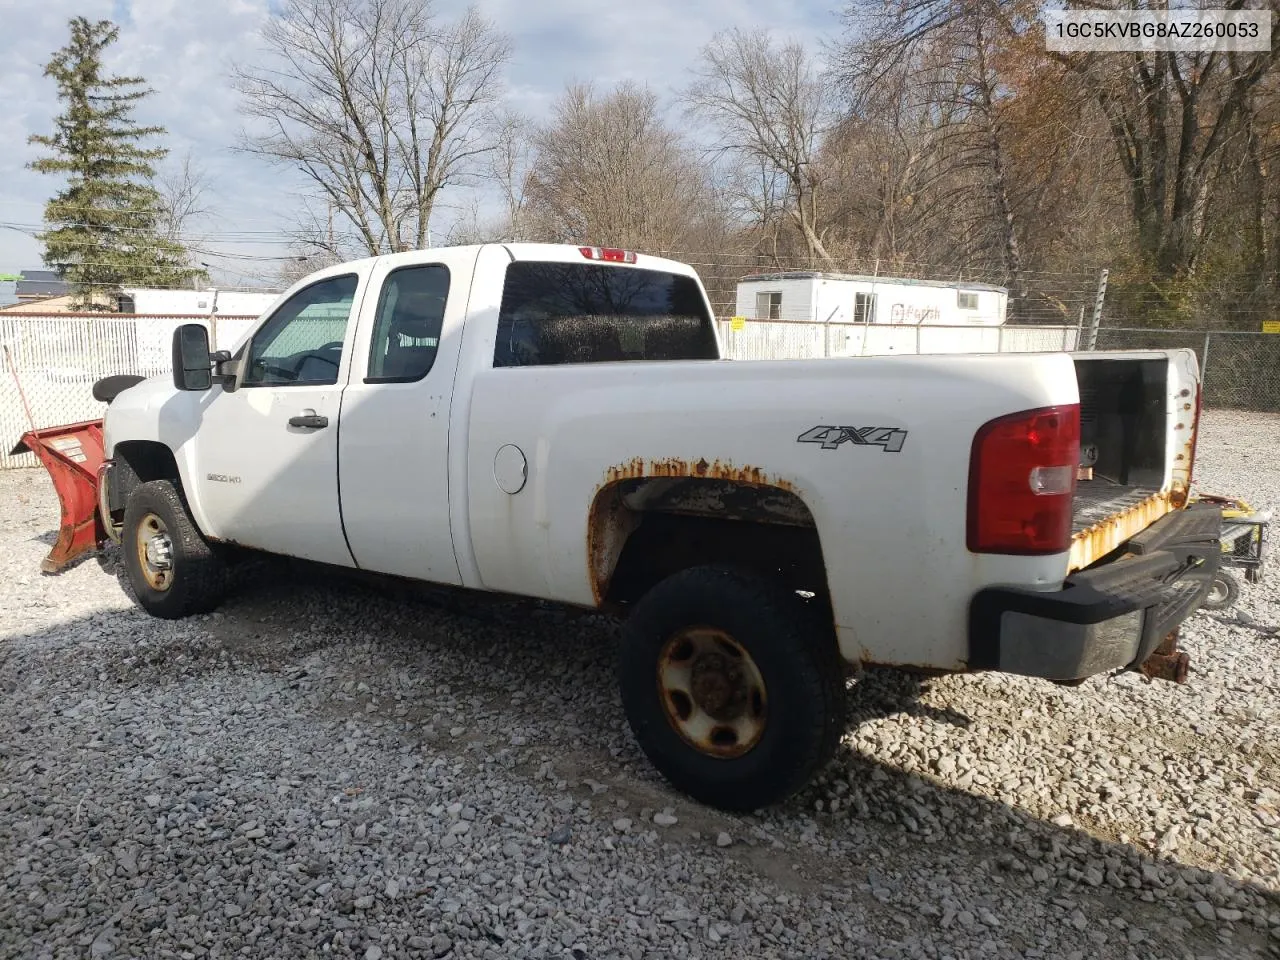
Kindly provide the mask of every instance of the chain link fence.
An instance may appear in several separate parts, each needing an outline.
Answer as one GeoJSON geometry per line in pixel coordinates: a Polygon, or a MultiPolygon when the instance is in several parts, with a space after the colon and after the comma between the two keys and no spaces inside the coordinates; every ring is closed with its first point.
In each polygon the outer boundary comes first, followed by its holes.
{"type": "Polygon", "coordinates": [[[91,392],[94,381],[113,374],[135,374],[149,377],[166,374],[172,369],[172,335],[179,324],[198,322],[211,329],[211,344],[216,349],[227,349],[246,333],[256,317],[240,316],[195,317],[183,316],[85,316],[18,314],[0,316],[0,468],[39,466],[32,453],[9,454],[23,433],[33,426],[40,428],[101,418],[106,405],[94,400],[91,392]]]}
{"type": "Polygon", "coordinates": [[[1195,352],[1202,370],[1204,406],[1208,408],[1280,412],[1280,334],[1242,331],[1194,331],[1141,328],[1104,328],[1098,331],[1096,349],[1103,351],[1189,348],[1195,352]]]}
{"type": "MultiPolygon", "coordinates": [[[[733,359],[748,360],[922,354],[1067,351],[1083,350],[1087,335],[1077,326],[1034,325],[987,327],[896,325],[828,324],[811,321],[740,320],[717,320],[726,354],[733,359]]],[[[1280,334],[1238,331],[1170,330],[1147,328],[1103,328],[1098,331],[1096,351],[1192,349],[1202,370],[1205,407],[1280,412],[1280,334]]]]}

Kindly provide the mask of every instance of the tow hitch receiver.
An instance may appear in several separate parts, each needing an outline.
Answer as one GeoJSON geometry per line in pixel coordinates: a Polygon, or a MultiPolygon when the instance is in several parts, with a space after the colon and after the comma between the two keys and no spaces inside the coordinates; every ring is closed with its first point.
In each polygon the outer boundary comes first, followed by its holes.
{"type": "Polygon", "coordinates": [[[93,550],[105,540],[105,533],[97,513],[99,471],[104,459],[103,419],[27,431],[10,453],[14,455],[29,451],[39,459],[51,476],[61,506],[61,524],[57,539],[41,566],[43,573],[56,573],[83,554],[93,550]]]}
{"type": "Polygon", "coordinates": [[[1167,635],[1156,649],[1140,666],[1140,672],[1150,679],[1159,679],[1172,681],[1179,684],[1185,684],[1188,678],[1189,666],[1189,655],[1184,651],[1177,649],[1178,631],[1176,630],[1167,635]]]}

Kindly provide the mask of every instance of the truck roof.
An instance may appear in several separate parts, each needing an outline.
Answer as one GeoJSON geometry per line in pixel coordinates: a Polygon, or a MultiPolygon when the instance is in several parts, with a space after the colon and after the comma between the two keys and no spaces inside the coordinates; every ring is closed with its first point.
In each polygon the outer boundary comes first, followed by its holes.
{"type": "MultiPolygon", "coordinates": [[[[454,252],[465,251],[476,251],[489,246],[502,246],[514,260],[548,260],[570,262],[602,262],[585,257],[581,250],[590,248],[614,250],[621,249],[609,247],[601,248],[585,244],[520,242],[507,242],[423,248],[348,261],[335,266],[348,267],[376,260],[391,260],[407,264],[427,261],[437,250],[448,249],[454,252]]],[[[629,266],[695,276],[697,271],[687,263],[633,250],[624,251],[635,255],[634,264],[608,260],[610,265],[629,266]]]]}

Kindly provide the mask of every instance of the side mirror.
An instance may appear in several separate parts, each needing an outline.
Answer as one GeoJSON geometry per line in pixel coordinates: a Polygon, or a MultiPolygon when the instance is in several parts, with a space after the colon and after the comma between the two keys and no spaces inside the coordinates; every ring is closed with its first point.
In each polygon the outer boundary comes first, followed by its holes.
{"type": "Polygon", "coordinates": [[[173,337],[172,354],[174,385],[176,389],[186,391],[199,391],[211,389],[212,383],[212,359],[209,348],[208,331],[202,324],[182,324],[175,330],[173,337]]]}

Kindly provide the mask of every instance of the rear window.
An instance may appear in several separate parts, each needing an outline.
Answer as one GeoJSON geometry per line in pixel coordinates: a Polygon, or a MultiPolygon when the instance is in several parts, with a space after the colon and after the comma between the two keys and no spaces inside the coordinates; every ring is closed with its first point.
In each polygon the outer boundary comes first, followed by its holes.
{"type": "Polygon", "coordinates": [[[521,261],[508,265],[499,317],[494,367],[504,367],[623,361],[717,360],[713,324],[695,279],[661,271],[607,265],[521,261]]]}

